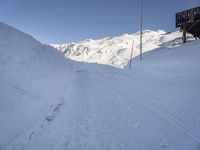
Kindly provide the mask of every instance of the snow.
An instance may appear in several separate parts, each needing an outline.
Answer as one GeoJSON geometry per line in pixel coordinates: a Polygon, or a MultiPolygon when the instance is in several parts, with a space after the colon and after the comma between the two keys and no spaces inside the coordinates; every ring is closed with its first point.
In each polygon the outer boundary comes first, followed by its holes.
{"type": "MultiPolygon", "coordinates": [[[[0,22],[0,149],[5,150],[71,150],[132,150],[189,150],[196,150],[200,148],[200,103],[199,99],[200,95],[199,91],[200,87],[200,66],[199,62],[200,56],[200,41],[195,41],[182,45],[178,40],[174,40],[174,35],[179,33],[168,33],[165,37],[159,39],[163,45],[155,49],[144,54],[143,61],[140,61],[136,56],[133,60],[133,66],[130,70],[127,66],[124,70],[104,65],[82,63],[69,60],[65,58],[55,49],[49,46],[42,44],[26,34],[4,24],[0,22]]],[[[126,37],[129,35],[122,35],[126,37]]]]}
{"type": "MultiPolygon", "coordinates": [[[[121,36],[118,36],[110,38],[108,37],[103,39],[97,40],[92,40],[92,39],[76,43],[62,44],[52,44],[52,46],[56,48],[61,52],[63,53],[65,57],[73,60],[83,62],[103,64],[108,65],[119,68],[124,68],[127,64],[130,59],[131,55],[131,51],[132,45],[133,43],[133,53],[132,58],[134,58],[139,55],[140,51],[140,32],[138,32],[131,35],[125,34],[121,36]]],[[[144,30],[143,33],[143,52],[145,52],[150,51],[156,48],[173,47],[179,46],[182,42],[182,34],[178,31],[167,33],[161,30],[154,31],[150,30],[144,30]]],[[[194,40],[194,39],[191,35],[187,35],[189,40],[194,40]]]]}

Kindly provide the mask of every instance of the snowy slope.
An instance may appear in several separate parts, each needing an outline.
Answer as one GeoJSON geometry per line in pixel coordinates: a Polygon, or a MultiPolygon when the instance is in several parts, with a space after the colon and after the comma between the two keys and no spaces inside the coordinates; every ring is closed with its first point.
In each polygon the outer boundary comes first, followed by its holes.
{"type": "Polygon", "coordinates": [[[29,36],[0,22],[0,149],[3,150],[111,150],[148,150],[198,150],[200,147],[200,103],[199,99],[200,95],[199,91],[200,87],[200,53],[199,49],[200,45],[200,41],[193,42],[177,47],[172,47],[158,48],[153,51],[145,53],[143,61],[134,60],[132,69],[127,68],[123,70],[102,65],[80,63],[67,60],[56,50],[48,46],[43,45],[29,36]]]}
{"type": "MultiPolygon", "coordinates": [[[[73,60],[84,62],[103,64],[104,64],[120,68],[124,68],[127,64],[130,59],[131,55],[131,51],[132,45],[133,43],[133,53],[132,58],[133,58],[139,55],[140,49],[140,36],[139,32],[136,33],[131,35],[125,34],[124,35],[110,38],[106,38],[98,40],[88,40],[76,43],[75,43],[52,45],[53,46],[63,53],[66,58],[69,58],[73,60]]],[[[178,31],[170,33],[165,33],[164,31],[160,30],[156,31],[148,30],[144,30],[143,33],[143,52],[145,52],[161,47],[174,47],[179,46],[182,42],[181,37],[182,39],[182,34],[178,31]]],[[[192,41],[193,39],[190,34],[188,36],[192,41]]]]}
{"type": "MultiPolygon", "coordinates": [[[[69,86],[71,83],[70,79],[72,72],[70,62],[63,59],[63,56],[48,46],[43,45],[34,39],[32,37],[21,32],[2,23],[0,23],[0,149],[4,150],[8,148],[14,142],[19,139],[22,134],[26,134],[38,123],[42,123],[46,115],[52,111],[52,109],[65,100],[69,92],[69,86]]],[[[20,142],[15,149],[20,149],[20,142]]]]}

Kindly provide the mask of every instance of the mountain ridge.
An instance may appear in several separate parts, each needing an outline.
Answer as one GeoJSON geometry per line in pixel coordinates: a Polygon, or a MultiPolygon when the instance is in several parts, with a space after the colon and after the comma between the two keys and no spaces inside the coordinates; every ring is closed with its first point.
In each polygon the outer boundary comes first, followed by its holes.
{"type": "MultiPolygon", "coordinates": [[[[139,55],[140,51],[140,32],[137,32],[133,34],[124,34],[120,36],[101,38],[103,39],[95,40],[90,39],[83,41],[82,41],[75,43],[74,42],[65,44],[53,44],[52,46],[60,51],[67,58],[77,61],[83,62],[103,64],[108,65],[119,68],[123,68],[128,64],[129,60],[139,55]],[[133,54],[132,58],[130,58],[132,45],[133,43],[133,54]]],[[[182,44],[181,37],[182,39],[182,35],[179,31],[171,32],[167,33],[161,30],[154,31],[152,30],[143,30],[143,53],[152,50],[156,48],[161,48],[166,47],[168,48],[178,46],[182,44]]],[[[190,40],[194,40],[191,35],[188,35],[190,40]]]]}

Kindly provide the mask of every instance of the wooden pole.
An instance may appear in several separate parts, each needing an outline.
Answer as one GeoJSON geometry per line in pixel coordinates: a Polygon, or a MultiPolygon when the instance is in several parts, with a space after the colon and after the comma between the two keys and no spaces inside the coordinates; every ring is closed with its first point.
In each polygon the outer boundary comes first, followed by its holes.
{"type": "Polygon", "coordinates": [[[133,54],[134,45],[134,41],[133,39],[132,45],[130,58],[129,68],[133,67],[132,66],[132,62],[133,54]]]}

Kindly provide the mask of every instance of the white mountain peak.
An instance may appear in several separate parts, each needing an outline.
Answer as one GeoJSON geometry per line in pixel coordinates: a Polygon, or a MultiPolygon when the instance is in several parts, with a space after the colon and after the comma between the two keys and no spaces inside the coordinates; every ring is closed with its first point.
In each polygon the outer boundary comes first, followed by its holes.
{"type": "MultiPolygon", "coordinates": [[[[104,64],[116,67],[121,68],[125,67],[130,59],[132,44],[133,42],[133,54],[132,58],[133,58],[139,55],[140,43],[140,32],[137,32],[133,34],[124,34],[120,36],[110,37],[105,38],[97,40],[88,39],[88,40],[83,41],[75,43],[60,44],[56,44],[52,45],[54,47],[64,54],[65,57],[74,60],[84,62],[103,64],[104,64]]],[[[145,52],[158,48],[163,47],[167,47],[176,46],[180,44],[182,42],[181,39],[182,36],[180,32],[174,32],[166,33],[165,31],[161,30],[154,31],[152,30],[143,30],[143,52],[145,52]]]]}

